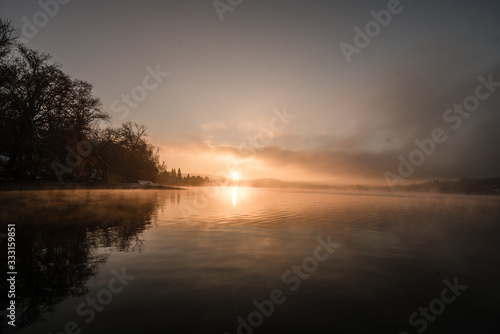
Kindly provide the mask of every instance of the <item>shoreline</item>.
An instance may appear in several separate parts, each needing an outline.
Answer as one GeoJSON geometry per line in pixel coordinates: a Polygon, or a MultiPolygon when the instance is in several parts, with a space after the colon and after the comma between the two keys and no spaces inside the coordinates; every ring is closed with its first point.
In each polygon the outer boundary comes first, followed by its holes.
{"type": "Polygon", "coordinates": [[[73,182],[68,182],[62,183],[41,181],[43,182],[28,182],[24,183],[20,182],[0,182],[0,191],[15,191],[38,190],[126,190],[130,189],[149,190],[186,190],[185,188],[172,186],[156,185],[143,185],[135,183],[95,183],[73,182]]]}

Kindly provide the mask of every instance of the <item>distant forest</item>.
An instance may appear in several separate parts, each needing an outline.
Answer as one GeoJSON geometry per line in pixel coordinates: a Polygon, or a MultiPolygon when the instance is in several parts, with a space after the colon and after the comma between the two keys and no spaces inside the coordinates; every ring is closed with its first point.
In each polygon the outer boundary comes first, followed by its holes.
{"type": "Polygon", "coordinates": [[[92,85],[87,82],[72,78],[62,71],[60,64],[52,62],[50,55],[31,49],[18,42],[19,32],[7,21],[0,18],[0,179],[10,181],[26,181],[49,180],[64,182],[136,182],[140,180],[146,180],[165,185],[201,185],[209,181],[207,177],[193,176],[183,176],[180,169],[168,171],[165,162],[160,162],[159,149],[146,140],[146,126],[128,122],[117,128],[101,128],[99,124],[109,121],[109,115],[102,111],[100,99],[92,95],[92,85]]]}

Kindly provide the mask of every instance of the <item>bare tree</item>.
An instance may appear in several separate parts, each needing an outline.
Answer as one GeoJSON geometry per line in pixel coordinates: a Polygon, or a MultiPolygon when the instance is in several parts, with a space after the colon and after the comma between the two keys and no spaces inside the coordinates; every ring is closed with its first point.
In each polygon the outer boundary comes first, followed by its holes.
{"type": "Polygon", "coordinates": [[[12,24],[8,20],[0,19],[0,59],[4,58],[5,56],[9,54],[17,39],[19,35],[17,30],[13,28],[12,24]]]}
{"type": "Polygon", "coordinates": [[[0,121],[10,123],[9,133],[5,135],[11,140],[8,154],[10,158],[7,168],[7,175],[18,179],[22,179],[32,176],[51,160],[62,158],[66,155],[64,149],[66,145],[73,145],[82,140],[90,133],[91,123],[99,119],[106,119],[107,115],[101,112],[99,100],[91,95],[92,85],[79,80],[73,80],[61,70],[61,66],[55,63],[49,63],[51,56],[19,45],[17,55],[0,65],[0,77],[5,78],[0,83],[0,121]]]}

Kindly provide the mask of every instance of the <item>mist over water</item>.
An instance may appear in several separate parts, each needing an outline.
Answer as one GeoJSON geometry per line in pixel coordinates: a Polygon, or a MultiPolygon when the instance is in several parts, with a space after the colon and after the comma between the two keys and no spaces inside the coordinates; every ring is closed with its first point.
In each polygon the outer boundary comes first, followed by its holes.
{"type": "Polygon", "coordinates": [[[280,288],[286,298],[254,333],[352,333],[417,331],[408,322],[409,316],[440,296],[446,279],[452,283],[455,278],[468,288],[433,321],[427,324],[426,333],[491,333],[500,326],[495,316],[500,295],[498,288],[500,201],[498,197],[449,195],[387,194],[357,192],[347,193],[313,190],[222,188],[162,191],[154,190],[104,190],[0,192],[0,216],[3,224],[15,223],[17,232],[18,272],[18,323],[22,333],[60,333],[69,321],[74,321],[84,333],[152,333],[167,332],[190,333],[237,333],[238,317],[244,318],[257,309],[252,302],[269,299],[271,291],[280,288]],[[87,323],[89,317],[79,315],[76,310],[89,297],[95,297],[123,267],[134,279],[87,323]],[[284,273],[313,255],[319,238],[328,239],[341,245],[292,291],[293,284],[282,279],[284,273]]]}

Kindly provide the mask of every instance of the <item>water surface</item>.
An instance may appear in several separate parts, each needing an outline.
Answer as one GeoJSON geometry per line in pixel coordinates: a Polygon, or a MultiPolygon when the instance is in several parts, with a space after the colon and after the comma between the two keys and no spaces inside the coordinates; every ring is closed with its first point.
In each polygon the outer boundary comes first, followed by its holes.
{"type": "Polygon", "coordinates": [[[273,289],[282,291],[284,302],[273,307],[272,315],[263,318],[263,324],[251,329],[256,333],[399,333],[404,330],[414,334],[424,325],[412,326],[407,322],[410,315],[440,297],[446,281],[456,280],[467,288],[434,319],[426,324],[425,333],[498,333],[500,322],[497,317],[500,292],[498,288],[500,203],[498,197],[405,194],[339,193],[328,191],[227,188],[161,191],[155,190],[105,190],[0,192],[0,213],[3,224],[15,223],[17,230],[18,272],[17,293],[19,333],[61,333],[70,322],[83,333],[237,333],[238,316],[248,322],[248,315],[258,309],[252,302],[268,300],[273,289]],[[325,241],[329,238],[340,246],[304,278],[292,273],[284,281],[282,275],[315,254],[319,238],[325,241]],[[91,311],[89,301],[97,297],[107,305],[97,304],[98,311],[91,311]],[[130,278],[120,288],[115,276],[122,272],[130,278]]]}

